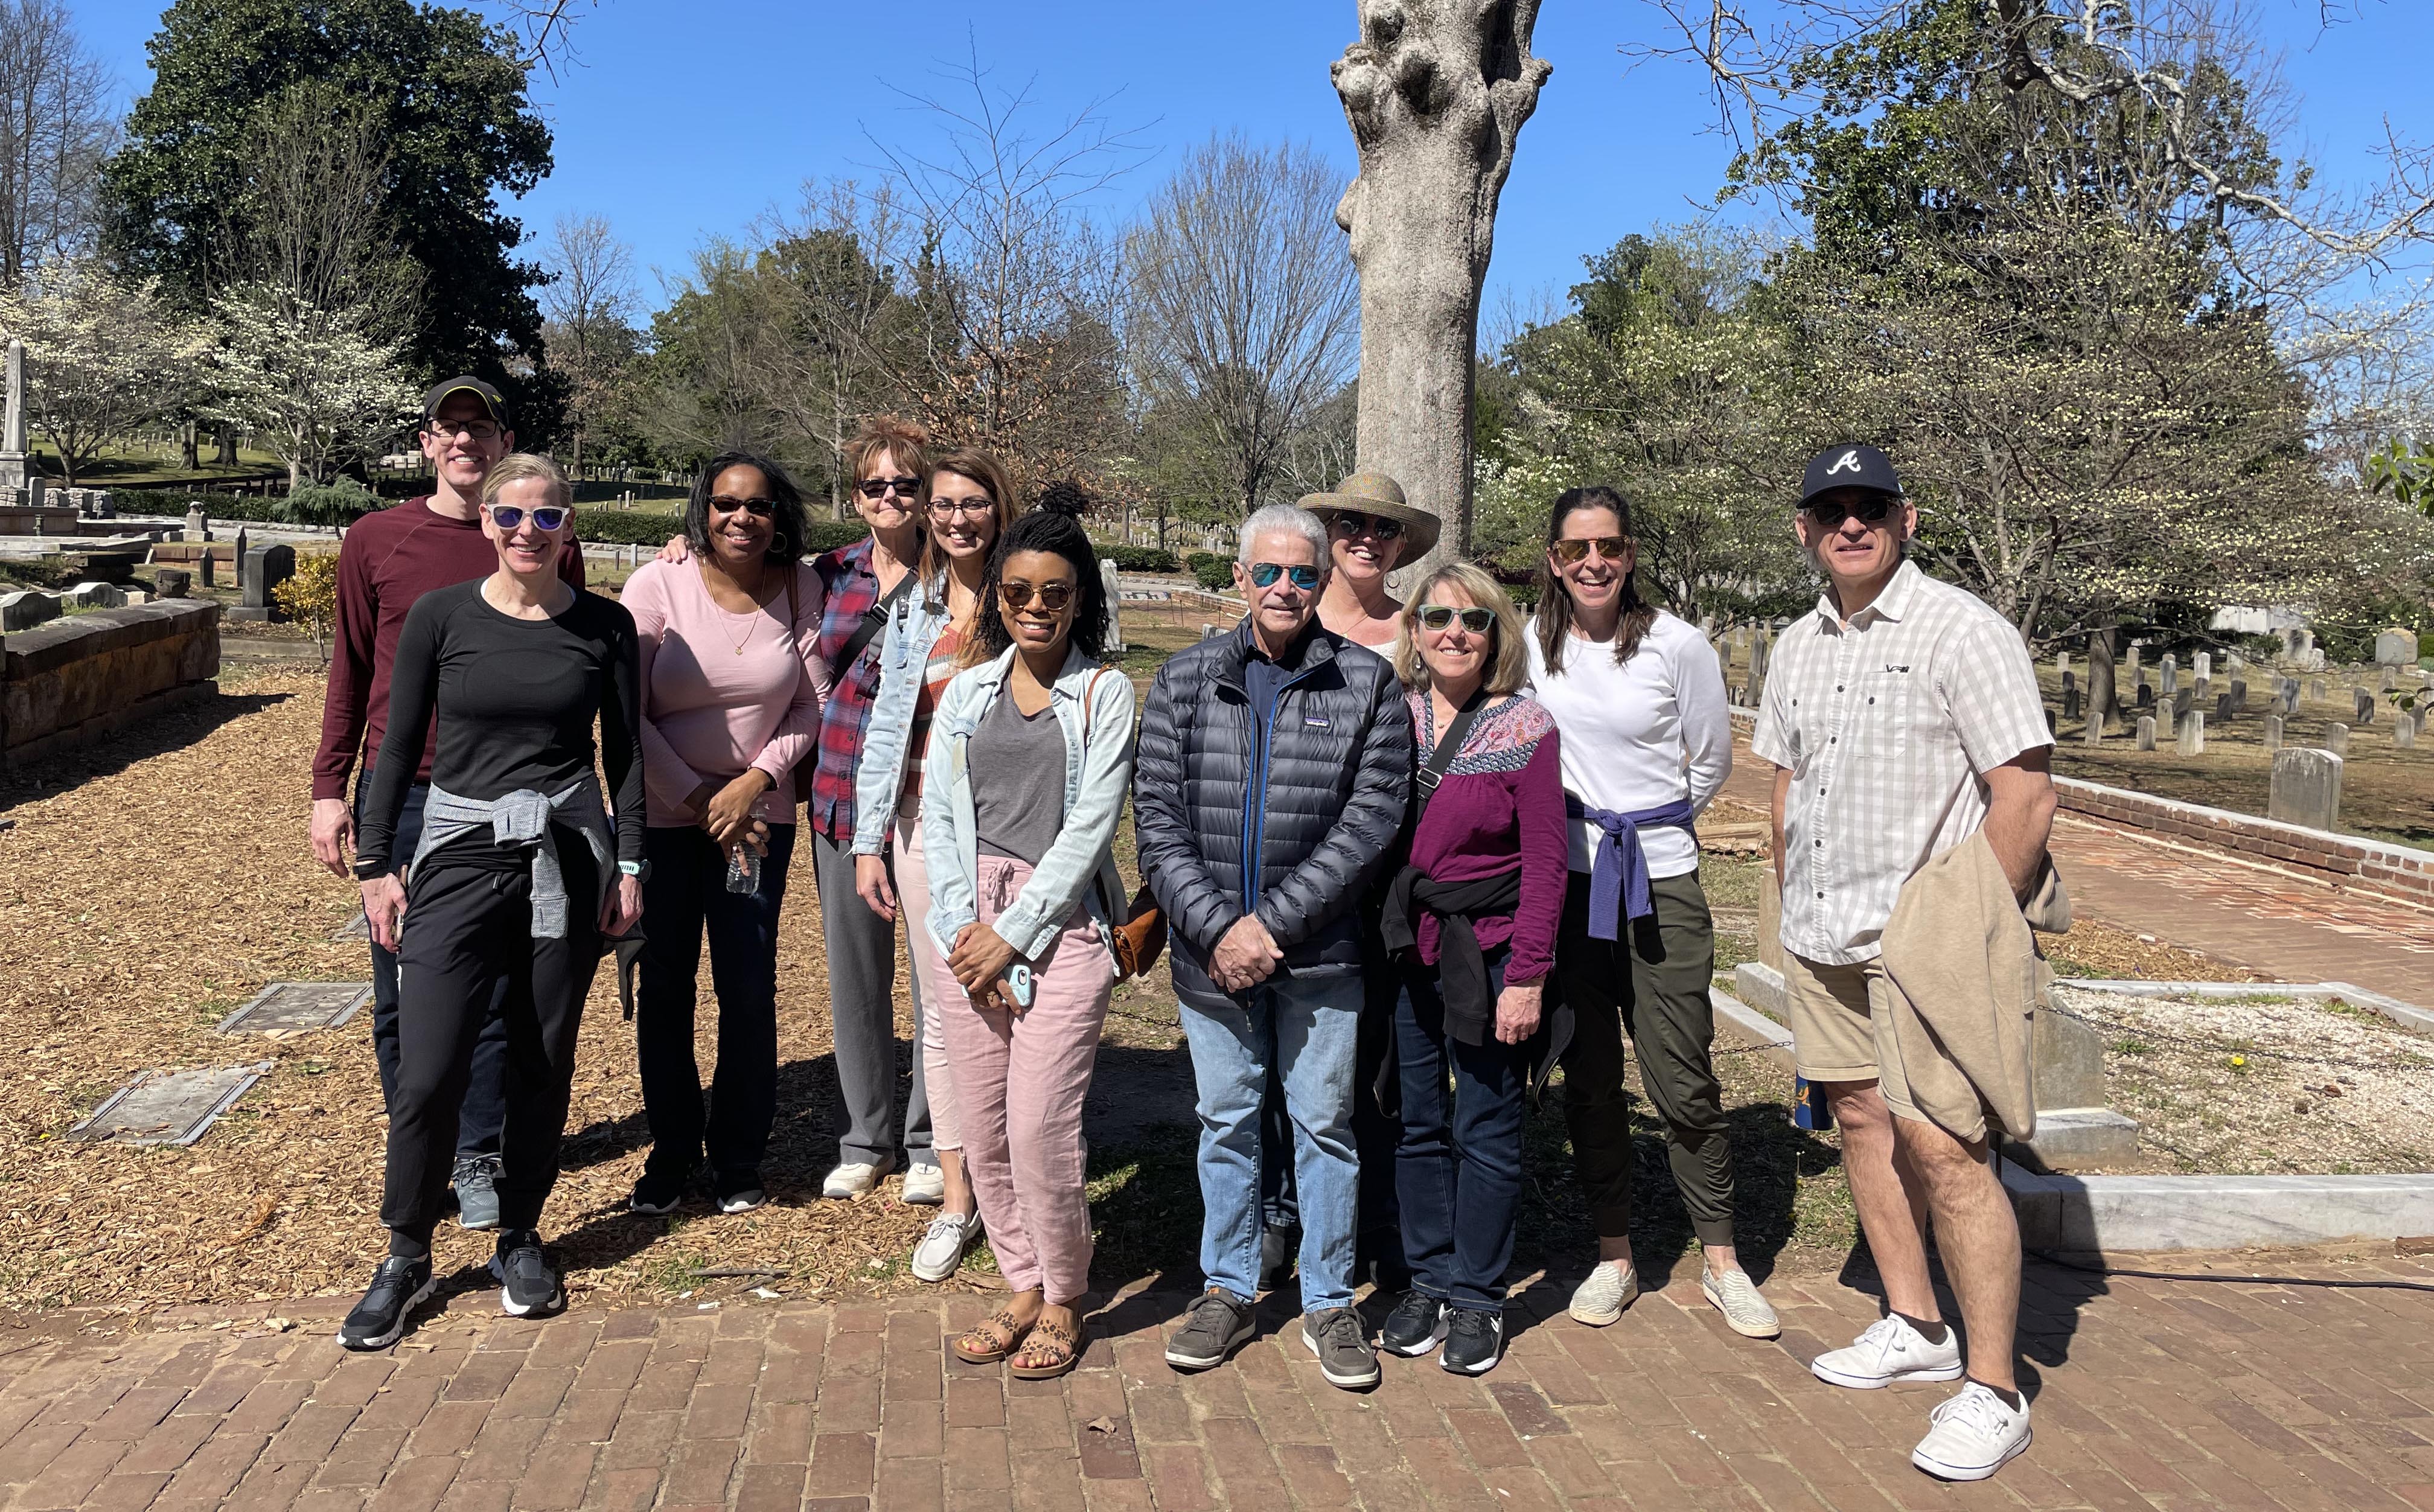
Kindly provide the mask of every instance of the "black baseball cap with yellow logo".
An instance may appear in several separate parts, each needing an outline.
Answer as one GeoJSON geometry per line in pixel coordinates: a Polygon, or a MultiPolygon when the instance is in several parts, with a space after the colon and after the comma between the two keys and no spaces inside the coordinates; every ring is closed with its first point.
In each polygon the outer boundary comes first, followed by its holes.
{"type": "Polygon", "coordinates": [[[439,407],[452,396],[460,393],[470,394],[481,402],[495,423],[503,430],[512,429],[506,402],[495,386],[468,373],[450,378],[433,387],[423,400],[423,416],[426,422],[435,418],[439,407]]]}

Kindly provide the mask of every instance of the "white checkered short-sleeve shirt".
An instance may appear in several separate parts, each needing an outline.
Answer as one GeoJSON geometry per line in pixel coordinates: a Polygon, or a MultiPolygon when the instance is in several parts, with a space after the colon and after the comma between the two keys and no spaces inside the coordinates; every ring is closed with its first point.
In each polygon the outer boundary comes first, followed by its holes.
{"type": "Polygon", "coordinates": [[[1875,602],[1844,623],[1826,598],[1783,634],[1768,676],[1753,747],[1757,757],[1792,773],[1787,803],[1781,937],[1783,947],[1811,961],[1848,966],[1875,958],[1902,885],[1920,867],[1978,831],[1989,808],[1982,773],[2034,748],[2051,745],[2031,660],[2016,629],[1972,593],[1927,576],[1906,560],[1875,602]]]}

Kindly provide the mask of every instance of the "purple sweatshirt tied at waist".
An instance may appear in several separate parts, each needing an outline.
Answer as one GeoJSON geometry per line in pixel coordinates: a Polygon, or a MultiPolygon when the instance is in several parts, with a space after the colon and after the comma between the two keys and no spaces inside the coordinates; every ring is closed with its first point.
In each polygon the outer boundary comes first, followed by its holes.
{"type": "Polygon", "coordinates": [[[1592,862],[1588,929],[1592,939],[1618,940],[1621,922],[1652,914],[1649,872],[1638,832],[1645,827],[1692,829],[1698,812],[1688,799],[1629,813],[1586,808],[1576,796],[1566,794],[1567,815],[1597,824],[1603,832],[1592,862]]]}

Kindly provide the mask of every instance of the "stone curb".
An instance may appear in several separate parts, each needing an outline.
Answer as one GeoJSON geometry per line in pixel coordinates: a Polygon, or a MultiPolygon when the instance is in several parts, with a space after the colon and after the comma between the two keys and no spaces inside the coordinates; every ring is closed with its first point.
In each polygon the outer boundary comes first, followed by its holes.
{"type": "Polygon", "coordinates": [[[2287,997],[2309,1000],[2338,999],[2380,1013],[2400,1028],[2416,1034],[2434,1035],[2434,1012],[2342,981],[2309,984],[2192,982],[2058,978],[2056,985],[2078,989],[2143,997],[2170,997],[2234,1000],[2264,996],[2287,997]]]}

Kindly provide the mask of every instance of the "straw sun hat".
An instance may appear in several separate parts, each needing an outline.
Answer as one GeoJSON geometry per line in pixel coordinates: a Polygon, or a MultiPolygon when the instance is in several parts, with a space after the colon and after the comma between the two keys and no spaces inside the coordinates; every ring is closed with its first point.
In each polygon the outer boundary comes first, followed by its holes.
{"type": "Polygon", "coordinates": [[[1431,512],[1407,503],[1402,488],[1391,477],[1377,473],[1356,473],[1343,479],[1333,490],[1302,496],[1298,506],[1323,517],[1335,512],[1353,512],[1396,520],[1403,525],[1402,546],[1396,558],[1397,566],[1407,566],[1422,558],[1435,547],[1441,533],[1441,522],[1431,512]]]}

